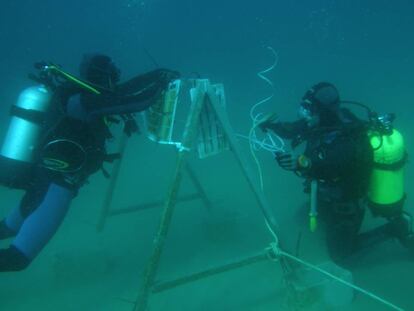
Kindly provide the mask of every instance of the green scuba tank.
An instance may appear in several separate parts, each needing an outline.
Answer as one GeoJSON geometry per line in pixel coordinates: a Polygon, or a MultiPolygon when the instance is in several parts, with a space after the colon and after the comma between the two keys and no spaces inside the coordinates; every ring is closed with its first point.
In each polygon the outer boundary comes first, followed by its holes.
{"type": "Polygon", "coordinates": [[[368,197],[369,206],[374,214],[386,217],[390,217],[401,212],[403,207],[403,203],[405,198],[404,185],[404,169],[406,157],[406,152],[403,137],[399,131],[393,129],[388,134],[382,134],[376,131],[369,132],[370,142],[374,152],[374,162],[369,184],[368,197]]]}
{"type": "Polygon", "coordinates": [[[368,113],[368,119],[369,129],[367,133],[373,152],[373,160],[367,194],[368,205],[374,215],[385,217],[391,217],[401,214],[405,200],[404,177],[404,169],[406,161],[406,151],[403,137],[399,131],[394,128],[393,123],[395,119],[395,114],[391,113],[380,115],[373,111],[367,106],[361,103],[353,101],[341,101],[341,103],[354,105],[364,108],[368,113]]]}

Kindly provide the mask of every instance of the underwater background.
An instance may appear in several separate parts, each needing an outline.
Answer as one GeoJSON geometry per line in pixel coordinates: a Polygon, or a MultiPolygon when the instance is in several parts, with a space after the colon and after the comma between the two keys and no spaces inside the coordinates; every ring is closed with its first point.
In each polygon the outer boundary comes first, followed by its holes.
{"type": "MultiPolygon", "coordinates": [[[[408,153],[413,154],[414,73],[414,3],[408,0],[314,1],[155,0],[129,1],[125,0],[19,1],[3,0],[0,5],[0,133],[5,136],[9,120],[9,109],[22,89],[33,83],[26,78],[36,61],[53,61],[75,75],[83,53],[102,52],[110,55],[122,70],[122,78],[127,79],[159,66],[177,70],[186,78],[199,75],[225,85],[228,117],[236,133],[247,135],[251,126],[249,111],[254,104],[272,94],[272,89],[256,74],[272,65],[274,59],[267,46],[278,52],[278,66],[266,76],[275,84],[274,97],[259,108],[264,112],[276,112],[282,119],[293,120],[300,99],[308,87],[320,81],[330,81],[337,86],[343,99],[361,101],[380,113],[393,112],[397,114],[396,126],[404,135],[408,153]]],[[[28,269],[18,273],[3,273],[0,277],[0,310],[132,310],[142,279],[142,273],[149,257],[161,210],[157,208],[110,218],[101,234],[96,227],[109,181],[98,171],[80,192],[58,233],[28,269]]],[[[191,156],[191,162],[214,207],[207,211],[199,201],[177,205],[158,275],[165,280],[261,252],[271,241],[260,212],[231,154],[227,152],[203,161],[191,156]]],[[[289,310],[279,264],[268,261],[206,279],[151,296],[149,310],[289,310]]],[[[307,197],[302,192],[301,179],[278,168],[271,153],[257,151],[264,174],[265,194],[272,207],[288,245],[294,245],[302,232],[300,257],[316,264],[328,261],[322,233],[308,234],[306,208],[307,197]]],[[[141,126],[144,133],[129,140],[112,208],[122,207],[164,199],[174,169],[175,153],[172,147],[158,145],[145,138],[145,129],[141,126]]],[[[352,273],[355,284],[373,292],[406,310],[414,310],[412,287],[414,279],[414,258],[394,240],[370,250],[352,273]]],[[[342,310],[389,310],[389,308],[361,294],[357,294],[352,304],[342,310]]],[[[19,202],[22,192],[1,188],[0,215],[4,216],[19,202]]],[[[413,166],[409,163],[406,170],[407,211],[414,213],[412,194],[413,166]]],[[[328,307],[317,307],[317,298],[309,294],[295,310],[335,310],[328,307]]],[[[240,143],[253,173],[257,174],[246,140],[241,139],[240,143]]],[[[364,229],[383,223],[367,213],[364,229]]],[[[193,193],[193,186],[185,180],[180,193],[193,193]]],[[[116,151],[117,141],[112,141],[109,146],[116,151]]]]}

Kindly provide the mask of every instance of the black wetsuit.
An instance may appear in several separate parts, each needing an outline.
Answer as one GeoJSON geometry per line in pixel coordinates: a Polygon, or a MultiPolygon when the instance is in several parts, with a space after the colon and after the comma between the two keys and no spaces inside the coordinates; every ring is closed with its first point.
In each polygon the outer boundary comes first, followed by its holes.
{"type": "Polygon", "coordinates": [[[310,159],[311,167],[307,170],[300,172],[301,176],[305,178],[305,192],[310,193],[310,183],[313,179],[318,181],[318,212],[321,218],[325,221],[327,230],[327,245],[331,258],[338,261],[350,255],[356,247],[358,234],[364,215],[364,209],[362,201],[367,189],[372,161],[372,152],[363,122],[358,120],[350,111],[343,109],[341,113],[341,118],[334,123],[313,129],[309,129],[305,120],[286,123],[275,123],[268,127],[283,138],[292,140],[293,149],[302,142],[306,144],[304,155],[310,159]]]}
{"type": "Polygon", "coordinates": [[[312,133],[307,140],[305,154],[311,161],[311,168],[303,173],[307,185],[312,180],[318,180],[318,212],[320,216],[326,223],[326,234],[328,250],[333,260],[339,261],[353,253],[358,246],[358,234],[363,220],[365,208],[363,203],[363,199],[367,191],[372,163],[372,151],[364,127],[348,124],[344,124],[342,128],[322,130],[318,133],[312,133]]]}

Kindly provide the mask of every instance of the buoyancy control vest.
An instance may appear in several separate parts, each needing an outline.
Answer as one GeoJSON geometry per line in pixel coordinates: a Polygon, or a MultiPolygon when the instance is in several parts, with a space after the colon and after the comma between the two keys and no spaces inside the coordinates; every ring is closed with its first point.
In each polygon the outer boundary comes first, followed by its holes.
{"type": "MultiPolygon", "coordinates": [[[[102,117],[90,123],[76,120],[65,114],[65,96],[61,97],[60,91],[65,88],[65,83],[53,84],[48,74],[46,77],[41,78],[35,77],[36,81],[45,83],[30,87],[22,91],[16,103],[11,107],[11,121],[5,138],[0,151],[0,183],[8,187],[25,189],[30,181],[32,171],[39,167],[43,167],[53,172],[67,174],[78,174],[74,180],[78,180],[86,177],[101,167],[106,156],[105,141],[110,133],[102,117]]],[[[64,73],[66,78],[73,77],[68,83],[77,86],[70,88],[69,94],[83,90],[89,91],[86,84],[76,84],[76,78],[64,73]]]]}

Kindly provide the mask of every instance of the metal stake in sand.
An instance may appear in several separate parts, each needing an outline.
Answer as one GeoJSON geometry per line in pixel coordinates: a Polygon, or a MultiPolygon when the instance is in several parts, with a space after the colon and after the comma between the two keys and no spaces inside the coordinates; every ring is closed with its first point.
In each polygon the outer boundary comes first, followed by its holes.
{"type": "Polygon", "coordinates": [[[122,161],[122,157],[127,146],[128,136],[123,132],[119,146],[118,151],[121,156],[121,158],[116,161],[112,170],[109,185],[106,194],[101,214],[98,222],[97,229],[98,232],[101,232],[105,226],[106,220],[110,212],[110,207],[112,203],[114,193],[118,179],[121,167],[122,161]]]}

